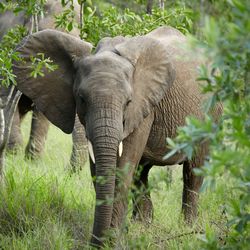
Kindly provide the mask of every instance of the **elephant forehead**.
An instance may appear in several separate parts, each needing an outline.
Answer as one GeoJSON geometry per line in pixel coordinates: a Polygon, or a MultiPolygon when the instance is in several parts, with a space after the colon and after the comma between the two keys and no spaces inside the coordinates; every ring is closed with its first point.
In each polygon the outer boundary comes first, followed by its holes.
{"type": "Polygon", "coordinates": [[[132,89],[127,78],[126,74],[118,73],[120,74],[115,74],[111,72],[101,71],[96,71],[93,73],[87,74],[89,75],[80,76],[81,80],[77,83],[78,87],[76,86],[77,91],[80,96],[94,96],[105,95],[109,96],[110,95],[114,95],[120,98],[122,97],[126,99],[130,97],[132,93],[132,89]]]}
{"type": "Polygon", "coordinates": [[[126,93],[129,95],[132,92],[131,87],[127,80],[123,74],[113,74],[109,72],[97,72],[97,73],[89,75],[88,77],[83,77],[81,83],[79,87],[79,92],[86,92],[84,93],[90,92],[93,94],[101,93],[100,92],[109,94],[112,93],[118,94],[119,93],[124,93],[125,97],[127,96],[126,93]]]}
{"type": "Polygon", "coordinates": [[[76,84],[79,88],[78,91],[86,94],[91,88],[91,91],[95,90],[98,92],[106,92],[103,90],[119,93],[123,92],[127,93],[124,96],[130,95],[131,91],[130,80],[132,78],[133,68],[131,64],[126,60],[115,54],[110,52],[104,52],[97,55],[87,57],[86,59],[82,60],[77,71],[76,84]]]}
{"type": "Polygon", "coordinates": [[[104,52],[93,55],[86,58],[81,62],[80,66],[82,71],[87,71],[87,73],[94,72],[94,73],[99,72],[115,72],[119,73],[123,71],[126,71],[131,70],[132,66],[127,60],[120,56],[112,52],[108,51],[104,51],[104,52]]]}

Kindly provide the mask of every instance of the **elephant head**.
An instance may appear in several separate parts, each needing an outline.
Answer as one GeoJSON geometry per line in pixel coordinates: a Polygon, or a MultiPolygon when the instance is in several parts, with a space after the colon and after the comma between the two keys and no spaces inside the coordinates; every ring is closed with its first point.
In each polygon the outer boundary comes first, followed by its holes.
{"type": "Polygon", "coordinates": [[[96,177],[105,177],[105,182],[96,182],[96,203],[92,243],[101,245],[101,238],[110,226],[112,213],[112,201],[114,197],[115,177],[115,170],[119,156],[119,146],[124,138],[128,137],[140,124],[143,120],[162,99],[166,91],[172,84],[175,78],[175,72],[169,59],[169,55],[164,44],[150,36],[140,36],[132,38],[126,38],[118,37],[101,40],[94,55],[89,55],[91,48],[89,44],[71,36],[60,32],[49,30],[45,30],[27,37],[19,46],[18,50],[26,63],[18,63],[14,68],[18,81],[18,88],[33,100],[36,105],[52,123],[67,133],[71,133],[74,125],[75,112],[77,112],[86,130],[86,135],[93,150],[92,157],[96,167],[96,177]],[[46,72],[45,76],[35,80],[30,76],[30,56],[41,52],[52,59],[59,68],[53,72],[46,72]]]}

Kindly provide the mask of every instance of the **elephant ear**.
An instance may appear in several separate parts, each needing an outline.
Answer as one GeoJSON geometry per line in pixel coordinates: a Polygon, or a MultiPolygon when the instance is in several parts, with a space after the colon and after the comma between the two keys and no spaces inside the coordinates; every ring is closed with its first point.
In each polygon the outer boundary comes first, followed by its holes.
{"type": "Polygon", "coordinates": [[[75,57],[84,57],[89,55],[92,47],[91,45],[72,36],[59,31],[47,29],[33,34],[27,37],[21,42],[17,48],[17,50],[23,60],[14,64],[14,73],[17,77],[17,88],[32,100],[40,111],[55,125],[61,129],[66,133],[71,133],[73,129],[76,111],[75,102],[73,94],[74,74],[75,74],[74,61],[75,57]],[[35,78],[31,76],[32,68],[32,57],[37,57],[37,53],[43,53],[45,58],[50,58],[57,67],[55,71],[49,71],[45,68],[41,68],[44,76],[38,76],[35,78]]]}
{"type": "Polygon", "coordinates": [[[131,133],[134,129],[138,127],[145,117],[147,117],[156,105],[161,101],[165,94],[167,89],[172,85],[175,79],[175,71],[172,65],[169,53],[163,43],[153,38],[145,36],[140,36],[132,38],[125,42],[116,46],[117,53],[128,60],[134,66],[134,70],[132,82],[133,94],[132,100],[129,104],[125,112],[124,123],[124,137],[131,133]]]}

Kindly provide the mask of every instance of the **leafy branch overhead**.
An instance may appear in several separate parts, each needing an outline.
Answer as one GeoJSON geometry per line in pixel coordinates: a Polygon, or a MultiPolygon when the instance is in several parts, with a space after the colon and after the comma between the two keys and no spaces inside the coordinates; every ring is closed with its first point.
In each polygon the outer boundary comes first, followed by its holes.
{"type": "Polygon", "coordinates": [[[15,50],[15,47],[27,33],[26,29],[25,28],[21,26],[16,26],[18,27],[9,30],[3,37],[0,44],[0,78],[1,84],[5,86],[9,86],[11,83],[15,85],[15,76],[13,73],[12,66],[12,62],[15,61],[19,61],[20,59],[18,54],[15,50]]]}
{"type": "Polygon", "coordinates": [[[84,38],[83,32],[84,20],[84,15],[86,14],[87,16],[92,15],[95,13],[96,9],[97,8],[93,7],[92,2],[91,0],[79,0],[76,2],[80,5],[79,12],[80,13],[76,13],[75,7],[75,1],[73,0],[67,0],[69,1],[62,0],[61,3],[64,8],[64,9],[61,14],[55,15],[55,25],[57,28],[61,28],[66,31],[69,32],[73,30],[74,28],[79,29],[81,38],[84,38]]]}
{"type": "Polygon", "coordinates": [[[106,36],[112,37],[120,35],[128,36],[143,35],[147,33],[160,26],[167,25],[174,27],[178,29],[184,33],[188,33],[192,30],[193,24],[193,18],[192,13],[188,8],[182,7],[172,8],[168,10],[153,9],[152,15],[146,14],[147,13],[138,14],[128,9],[120,10],[114,7],[111,7],[98,14],[95,12],[88,13],[87,11],[84,17],[84,22],[83,31],[85,39],[93,44],[97,44],[100,39],[106,36]]]}
{"type": "MultiPolygon", "coordinates": [[[[16,77],[13,73],[12,67],[13,61],[20,61],[21,59],[18,54],[15,50],[17,44],[21,42],[21,41],[28,33],[26,27],[17,25],[17,26],[9,30],[2,38],[0,45],[0,80],[2,85],[7,86],[11,85],[16,83],[15,79],[16,77]]],[[[45,0],[41,0],[38,4],[37,1],[19,1],[19,3],[7,2],[5,3],[1,2],[0,7],[1,11],[11,10],[15,13],[26,10],[26,15],[30,15],[32,13],[42,13],[43,7],[46,2],[45,0]]],[[[38,76],[44,76],[43,70],[47,67],[48,71],[54,71],[57,67],[56,65],[52,65],[52,61],[48,58],[45,58],[43,54],[39,53],[37,58],[33,56],[31,59],[33,72],[32,70],[31,75],[36,78],[38,76]]]]}
{"type": "MultiPolygon", "coordinates": [[[[13,61],[21,61],[21,57],[20,57],[18,52],[15,51],[15,46],[18,41],[20,42],[23,36],[26,32],[26,29],[22,27],[18,27],[11,30],[5,35],[0,44],[0,80],[2,85],[7,86],[11,84],[16,84],[16,77],[13,73],[12,64],[13,66],[13,61]]],[[[50,72],[55,70],[59,67],[53,63],[53,61],[49,58],[45,58],[44,53],[38,53],[36,57],[30,57],[31,63],[31,70],[32,68],[31,76],[35,78],[38,76],[44,76],[44,70],[46,69],[50,72]]]]}
{"type": "Polygon", "coordinates": [[[5,11],[10,10],[17,14],[18,13],[23,11],[27,16],[31,15],[38,14],[38,15],[43,14],[44,8],[44,6],[47,1],[48,0],[23,0],[13,1],[9,1],[5,0],[7,1],[1,1],[0,6],[0,12],[4,12],[5,11]]]}

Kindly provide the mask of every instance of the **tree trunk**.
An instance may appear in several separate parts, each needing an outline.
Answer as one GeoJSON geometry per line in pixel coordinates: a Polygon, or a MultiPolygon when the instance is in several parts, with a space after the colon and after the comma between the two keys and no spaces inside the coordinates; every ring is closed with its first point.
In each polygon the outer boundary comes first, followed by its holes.
{"type": "Polygon", "coordinates": [[[159,0],[159,8],[163,10],[164,10],[165,7],[164,0],[159,0]]]}
{"type": "Polygon", "coordinates": [[[83,28],[84,24],[84,4],[82,1],[80,4],[80,38],[82,39],[85,37],[83,36],[84,34],[83,28]]]}
{"type": "Polygon", "coordinates": [[[153,0],[148,0],[147,3],[146,9],[146,13],[151,15],[152,14],[153,0]]]}
{"type": "Polygon", "coordinates": [[[17,107],[14,113],[9,139],[7,143],[7,151],[12,153],[16,153],[17,149],[20,148],[23,142],[23,138],[21,133],[21,129],[20,125],[21,125],[20,117],[18,107],[17,107]]]}
{"type": "Polygon", "coordinates": [[[12,85],[12,86],[8,88],[9,94],[8,96],[7,94],[7,98],[0,98],[0,178],[2,178],[2,174],[4,165],[4,156],[5,150],[10,133],[10,131],[12,124],[14,113],[21,95],[21,92],[19,91],[12,85]]]}

